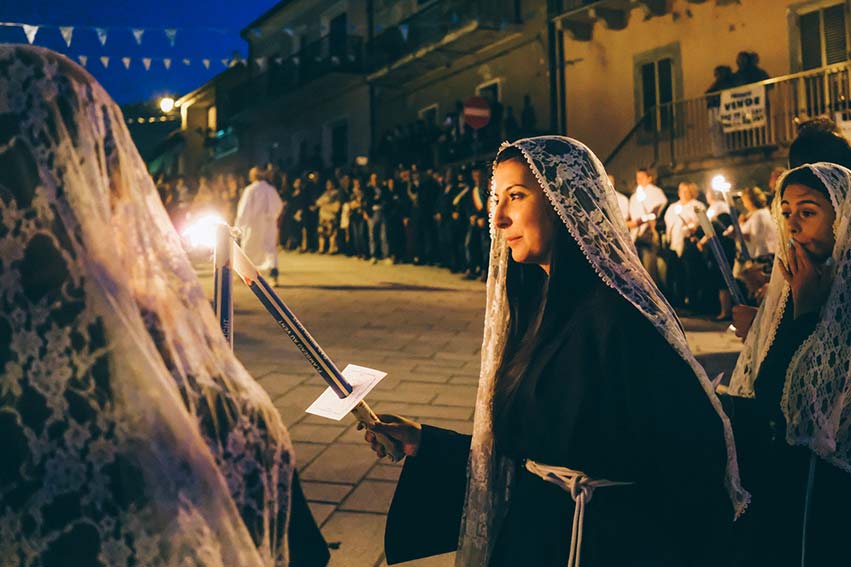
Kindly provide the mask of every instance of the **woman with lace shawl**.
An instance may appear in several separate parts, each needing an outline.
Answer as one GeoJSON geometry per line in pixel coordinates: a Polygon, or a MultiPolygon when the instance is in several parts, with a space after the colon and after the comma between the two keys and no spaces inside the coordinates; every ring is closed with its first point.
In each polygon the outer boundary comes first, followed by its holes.
{"type": "Polygon", "coordinates": [[[0,564],[26,566],[231,566],[325,565],[328,551],[293,484],[294,456],[288,433],[269,398],[232,355],[115,104],[89,74],[68,59],[39,47],[0,45],[0,401],[0,564]]]}
{"type": "MultiPolygon", "coordinates": [[[[572,139],[556,136],[525,139],[502,147],[495,161],[491,218],[493,232],[480,382],[472,438],[387,414],[374,429],[398,439],[407,456],[388,516],[384,545],[389,563],[456,550],[457,566],[527,565],[605,567],[719,564],[717,537],[723,536],[748,499],[739,484],[732,433],[706,374],[690,352],[677,317],[639,261],[603,166],[590,150],[572,139]]],[[[380,455],[372,431],[365,435],[380,455]]]]}
{"type": "Polygon", "coordinates": [[[753,493],[753,506],[734,531],[737,551],[736,565],[811,566],[848,564],[842,542],[847,538],[851,491],[851,309],[851,171],[837,164],[817,163],[790,170],[779,181],[771,209],[781,242],[764,300],[749,331],[729,387],[743,478],[753,493]]]}

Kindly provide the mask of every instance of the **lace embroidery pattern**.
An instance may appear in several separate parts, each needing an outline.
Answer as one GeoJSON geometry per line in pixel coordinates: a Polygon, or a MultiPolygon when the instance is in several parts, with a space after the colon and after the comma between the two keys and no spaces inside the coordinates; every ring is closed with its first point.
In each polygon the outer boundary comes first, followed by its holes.
{"type": "MultiPolygon", "coordinates": [[[[744,512],[750,497],[740,484],[732,429],[704,370],[691,353],[675,312],[641,265],[603,166],[588,148],[576,140],[558,136],[543,136],[503,144],[500,150],[512,145],[521,150],[531,170],[564,224],[601,280],[627,300],[648,319],[692,369],[723,424],[728,456],[725,482],[737,516],[744,512]]],[[[509,312],[505,289],[508,249],[501,232],[496,230],[491,217],[492,239],[479,389],[476,404],[467,496],[456,566],[484,565],[488,562],[496,528],[505,510],[511,462],[495,462],[492,407],[495,379],[507,340],[509,312]]],[[[493,190],[490,199],[495,203],[493,190]]]]}
{"type": "MultiPolygon", "coordinates": [[[[786,440],[789,444],[806,446],[827,461],[851,473],[851,224],[851,171],[841,166],[827,163],[818,163],[799,167],[810,169],[822,182],[827,189],[836,214],[833,230],[835,238],[833,257],[835,268],[833,283],[815,330],[794,353],[785,377],[781,408],[787,422],[786,440]]],[[[784,313],[790,301],[790,290],[776,263],[787,262],[786,247],[780,246],[765,298],[753,322],[731,380],[729,393],[734,396],[753,397],[755,383],[761,366],[772,345],[784,313]]],[[[778,197],[772,204],[772,212],[781,242],[787,241],[784,232],[785,220],[782,216],[778,197]]],[[[777,182],[781,187],[785,176],[777,182]]]]}
{"type": "Polygon", "coordinates": [[[126,128],[121,113],[99,85],[80,67],[51,51],[27,46],[0,46],[0,411],[0,438],[5,452],[0,465],[0,563],[21,566],[101,564],[113,567],[136,565],[270,566],[287,564],[286,531],[294,456],[288,434],[269,397],[232,355],[126,128]]]}

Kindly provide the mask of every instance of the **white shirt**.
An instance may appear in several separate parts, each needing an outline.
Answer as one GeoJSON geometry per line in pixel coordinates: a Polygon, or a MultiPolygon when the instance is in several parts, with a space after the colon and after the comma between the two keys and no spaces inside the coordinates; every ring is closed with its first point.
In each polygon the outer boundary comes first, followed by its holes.
{"type": "Polygon", "coordinates": [[[776,227],[767,208],[761,208],[749,214],[748,218],[741,225],[741,230],[745,238],[749,254],[753,258],[770,254],[775,254],[778,246],[778,235],[776,227]]]}
{"type": "Polygon", "coordinates": [[[277,220],[283,208],[283,203],[274,188],[265,181],[255,181],[245,188],[239,201],[236,218],[234,225],[242,231],[241,245],[244,251],[251,261],[255,263],[258,269],[267,269],[271,267],[277,267],[277,241],[278,237],[277,220]]]}
{"type": "Polygon", "coordinates": [[[685,246],[685,239],[692,231],[689,225],[694,228],[698,223],[698,219],[696,209],[703,206],[695,199],[686,202],[678,201],[667,208],[664,218],[666,229],[666,233],[669,244],[669,248],[679,256],[682,256],[685,246]],[[682,207],[678,215],[677,211],[677,206],[682,207]]]}
{"type": "MultiPolygon", "coordinates": [[[[663,191],[658,187],[651,183],[643,186],[637,186],[629,200],[629,218],[633,220],[638,220],[643,216],[650,213],[658,213],[668,200],[663,191]],[[643,193],[645,197],[643,202],[637,197],[643,193]]],[[[631,229],[631,235],[634,241],[648,230],[652,224],[646,223],[637,228],[631,229]]]]}

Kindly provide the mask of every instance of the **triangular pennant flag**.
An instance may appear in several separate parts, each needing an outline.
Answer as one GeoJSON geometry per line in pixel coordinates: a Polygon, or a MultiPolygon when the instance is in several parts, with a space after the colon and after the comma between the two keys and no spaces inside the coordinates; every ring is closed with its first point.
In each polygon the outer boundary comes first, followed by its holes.
{"type": "Polygon", "coordinates": [[[106,29],[102,28],[95,28],[96,33],[98,37],[98,39],[102,46],[104,46],[107,40],[107,35],[108,33],[106,29]]]}
{"type": "Polygon", "coordinates": [[[125,69],[129,69],[130,64],[131,62],[131,58],[129,57],[123,57],[121,60],[125,67],[125,69]]]}
{"type": "Polygon", "coordinates": [[[85,67],[87,64],[88,57],[84,55],[81,55],[77,57],[81,65],[85,67]]]}
{"type": "Polygon", "coordinates": [[[279,65],[281,65],[283,62],[283,57],[276,57],[275,59],[275,63],[279,65]]]}
{"type": "Polygon", "coordinates": [[[182,63],[186,66],[190,66],[191,64],[191,60],[187,58],[184,58],[182,61],[182,63]]]}
{"type": "Polygon", "coordinates": [[[294,56],[293,58],[292,56],[292,60],[296,66],[300,64],[300,57],[298,56],[294,56]]]}
{"type": "Polygon", "coordinates": [[[136,28],[138,29],[132,29],[132,34],[136,41],[137,45],[141,45],[141,43],[142,37],[145,31],[146,30],[142,29],[136,28]]]}
{"type": "Polygon", "coordinates": [[[104,68],[108,68],[110,57],[106,56],[103,56],[99,58],[101,62],[104,67],[104,68]]]}
{"type": "Polygon", "coordinates": [[[402,24],[398,26],[398,28],[404,41],[407,42],[409,34],[409,26],[406,24],[402,24]]]}
{"type": "Polygon", "coordinates": [[[142,61],[146,71],[148,71],[150,68],[152,60],[151,58],[143,58],[142,61]]]}
{"type": "Polygon", "coordinates": [[[265,69],[266,63],[266,57],[259,57],[255,59],[255,62],[259,70],[262,71],[265,69]]]}
{"type": "Polygon", "coordinates": [[[74,29],[74,27],[66,26],[61,26],[59,29],[62,37],[66,43],[67,47],[71,48],[70,47],[72,40],[74,29]]]}
{"type": "Polygon", "coordinates": [[[222,64],[226,67],[228,67],[230,63],[230,60],[227,58],[225,58],[221,60],[222,64]]]}
{"type": "Polygon", "coordinates": [[[166,70],[169,70],[172,62],[172,59],[170,58],[164,58],[163,61],[164,66],[166,70]]]}
{"type": "Polygon", "coordinates": [[[209,70],[211,62],[210,59],[203,59],[202,62],[203,66],[207,69],[209,70]]]}
{"type": "Polygon", "coordinates": [[[22,24],[22,28],[30,45],[33,43],[37,33],[39,29],[39,26],[30,25],[26,24],[22,24]]]}
{"type": "Polygon", "coordinates": [[[177,29],[172,28],[168,28],[164,30],[164,32],[169,42],[171,47],[174,47],[177,31],[177,29]]]}

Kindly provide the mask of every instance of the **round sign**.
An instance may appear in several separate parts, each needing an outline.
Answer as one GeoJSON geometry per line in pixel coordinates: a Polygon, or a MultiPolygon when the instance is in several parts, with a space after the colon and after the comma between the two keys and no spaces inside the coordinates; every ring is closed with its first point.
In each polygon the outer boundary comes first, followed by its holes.
{"type": "Polygon", "coordinates": [[[478,96],[472,96],[465,100],[463,110],[465,124],[471,128],[478,129],[485,127],[489,123],[491,116],[491,112],[489,104],[485,98],[478,96]]]}

